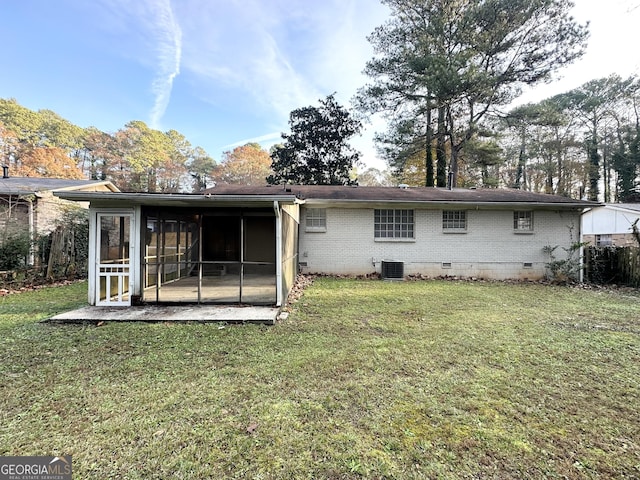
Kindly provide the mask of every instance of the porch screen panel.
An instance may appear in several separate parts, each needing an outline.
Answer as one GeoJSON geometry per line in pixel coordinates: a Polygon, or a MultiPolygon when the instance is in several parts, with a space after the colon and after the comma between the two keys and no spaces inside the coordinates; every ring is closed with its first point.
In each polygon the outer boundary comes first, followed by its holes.
{"type": "Polygon", "coordinates": [[[99,248],[98,271],[98,294],[97,305],[127,305],[130,301],[130,239],[131,217],[127,215],[111,215],[99,214],[99,248]]]}
{"type": "Polygon", "coordinates": [[[266,209],[246,212],[239,209],[219,211],[213,209],[182,215],[178,211],[160,212],[153,210],[148,212],[146,229],[144,263],[144,301],[167,303],[232,303],[275,304],[277,300],[276,275],[276,219],[272,209],[266,209]]]}
{"type": "Polygon", "coordinates": [[[149,288],[157,286],[158,274],[158,264],[159,238],[158,234],[159,230],[159,219],[151,217],[147,219],[147,223],[145,237],[144,266],[144,285],[145,289],[144,296],[144,300],[157,300],[149,297],[149,288]]]}
{"type": "Polygon", "coordinates": [[[242,291],[241,302],[256,304],[274,304],[276,300],[276,268],[275,259],[276,255],[275,222],[275,216],[249,216],[244,218],[243,238],[242,291]]]}
{"type": "Polygon", "coordinates": [[[200,265],[201,275],[201,290],[200,301],[204,303],[240,303],[241,245],[241,237],[242,225],[240,216],[231,214],[204,216],[202,224],[202,257],[200,265]]]}
{"type": "MultiPolygon", "coordinates": [[[[298,252],[297,248],[298,244],[298,223],[293,215],[294,212],[288,212],[286,208],[283,208],[281,219],[282,227],[282,274],[283,300],[285,300],[296,279],[297,272],[298,252]]],[[[293,206],[289,208],[299,208],[293,206]]]]}
{"type": "Polygon", "coordinates": [[[197,255],[198,243],[198,225],[192,218],[175,216],[171,218],[148,218],[145,242],[144,272],[145,284],[144,301],[159,301],[173,303],[198,301],[197,255]]]}

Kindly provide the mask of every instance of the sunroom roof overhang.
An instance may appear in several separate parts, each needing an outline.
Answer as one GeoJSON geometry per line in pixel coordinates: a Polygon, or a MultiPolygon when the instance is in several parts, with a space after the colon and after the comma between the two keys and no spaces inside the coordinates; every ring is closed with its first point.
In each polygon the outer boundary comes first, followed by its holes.
{"type": "Polygon", "coordinates": [[[271,207],[276,201],[280,204],[291,204],[304,203],[294,195],[224,195],[202,194],[171,194],[137,193],[87,192],[76,192],[56,191],[55,195],[64,200],[89,202],[92,207],[158,206],[171,207],[195,207],[199,208],[214,207],[271,207]]]}

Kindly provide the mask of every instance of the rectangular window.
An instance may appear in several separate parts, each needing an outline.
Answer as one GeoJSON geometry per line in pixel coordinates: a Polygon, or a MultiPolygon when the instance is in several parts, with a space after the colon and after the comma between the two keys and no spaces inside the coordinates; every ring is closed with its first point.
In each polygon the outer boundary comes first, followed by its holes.
{"type": "Polygon", "coordinates": [[[307,208],[305,215],[305,230],[308,232],[326,232],[326,209],[320,208],[307,208]]]}
{"type": "Polygon", "coordinates": [[[442,211],[442,226],[443,230],[466,230],[466,211],[442,211]]]}
{"type": "Polygon", "coordinates": [[[529,211],[514,211],[514,230],[521,232],[533,231],[533,212],[529,211]]]}
{"type": "Polygon", "coordinates": [[[375,209],[374,214],[374,238],[414,239],[414,211],[402,209],[375,209]]]}
{"type": "Polygon", "coordinates": [[[612,241],[612,235],[610,234],[600,234],[602,235],[597,235],[595,236],[595,240],[596,246],[612,246],[613,242],[612,241]]]}

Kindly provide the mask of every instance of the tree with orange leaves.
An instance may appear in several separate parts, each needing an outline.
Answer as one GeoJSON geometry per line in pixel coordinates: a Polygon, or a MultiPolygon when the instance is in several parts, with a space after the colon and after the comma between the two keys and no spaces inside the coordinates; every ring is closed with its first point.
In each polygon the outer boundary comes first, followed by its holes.
{"type": "Polygon", "coordinates": [[[28,150],[21,155],[19,165],[15,168],[14,176],[37,177],[61,178],[74,179],[83,179],[84,175],[73,160],[69,157],[63,149],[56,147],[37,147],[28,150]]]}
{"type": "Polygon", "coordinates": [[[243,146],[237,147],[231,151],[224,152],[222,161],[214,168],[212,177],[217,183],[226,184],[265,185],[267,177],[272,173],[271,168],[271,159],[269,153],[256,143],[248,143],[243,146]]]}

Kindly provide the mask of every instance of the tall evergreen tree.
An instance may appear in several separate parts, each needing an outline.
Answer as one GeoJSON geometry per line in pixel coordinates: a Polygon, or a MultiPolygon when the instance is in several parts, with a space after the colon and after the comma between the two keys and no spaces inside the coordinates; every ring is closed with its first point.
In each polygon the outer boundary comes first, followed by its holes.
{"type": "Polygon", "coordinates": [[[549,79],[556,70],[582,55],[588,29],[576,23],[568,13],[574,4],[568,0],[383,0],[391,9],[391,19],[373,32],[369,39],[377,56],[368,62],[365,72],[374,82],[359,91],[357,98],[360,108],[367,113],[383,112],[393,118],[409,104],[437,111],[437,184],[441,185],[444,172],[445,141],[449,147],[449,168],[455,186],[460,152],[476,134],[481,120],[495,106],[508,104],[517,96],[522,85],[531,85],[549,79]]]}
{"type": "Polygon", "coordinates": [[[274,147],[271,154],[273,174],[266,178],[269,184],[297,184],[346,185],[354,183],[349,176],[353,168],[358,162],[360,154],[348,145],[347,141],[361,131],[362,126],[360,121],[352,117],[346,109],[338,104],[333,95],[328,95],[325,100],[320,100],[320,107],[309,106],[291,111],[289,123],[292,133],[281,135],[285,142],[274,147]]]}

